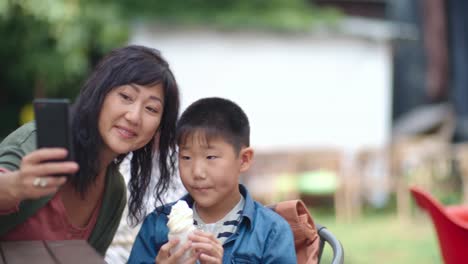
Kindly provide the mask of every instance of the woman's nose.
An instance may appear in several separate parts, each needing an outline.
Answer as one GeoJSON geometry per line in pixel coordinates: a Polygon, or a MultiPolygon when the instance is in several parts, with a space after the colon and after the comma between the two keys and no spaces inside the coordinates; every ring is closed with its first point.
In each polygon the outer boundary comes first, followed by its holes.
{"type": "Polygon", "coordinates": [[[126,119],[133,124],[137,125],[138,124],[140,123],[141,117],[141,112],[137,106],[132,106],[134,107],[129,107],[129,108],[126,113],[125,116],[126,119]]]}

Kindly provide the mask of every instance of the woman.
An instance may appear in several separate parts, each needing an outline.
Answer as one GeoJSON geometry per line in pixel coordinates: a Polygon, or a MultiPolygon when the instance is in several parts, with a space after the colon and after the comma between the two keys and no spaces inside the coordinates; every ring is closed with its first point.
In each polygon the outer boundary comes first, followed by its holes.
{"type": "Polygon", "coordinates": [[[175,125],[179,109],[179,93],[176,81],[167,63],[156,50],[140,46],[128,46],[111,52],[99,63],[82,88],[72,108],[72,130],[75,161],[43,163],[49,160],[59,160],[67,155],[66,149],[46,148],[36,150],[35,143],[36,132],[34,122],[23,125],[7,137],[0,145],[0,240],[49,240],[86,239],[99,252],[104,255],[111,242],[120,221],[126,200],[125,182],[118,170],[118,165],[128,153],[132,152],[129,206],[129,215],[132,223],[137,223],[144,217],[145,211],[142,203],[151,175],[153,153],[156,152],[160,173],[160,178],[155,188],[155,195],[157,199],[166,191],[175,167],[175,144],[174,139],[175,125]],[[73,174],[71,178],[51,176],[73,174]]]}

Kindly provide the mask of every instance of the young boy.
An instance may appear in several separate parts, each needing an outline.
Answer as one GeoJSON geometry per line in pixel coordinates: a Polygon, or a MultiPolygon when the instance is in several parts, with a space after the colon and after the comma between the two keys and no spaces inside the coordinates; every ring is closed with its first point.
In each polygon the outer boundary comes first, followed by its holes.
{"type": "Polygon", "coordinates": [[[134,244],[128,263],[175,263],[185,251],[192,250],[193,254],[189,262],[194,264],[197,259],[202,263],[297,263],[292,232],[287,222],[280,216],[252,199],[246,188],[239,181],[240,174],[248,170],[251,165],[254,153],[249,141],[250,128],[247,116],[239,106],[228,100],[220,98],[204,98],[195,102],[185,110],[177,124],[176,136],[179,149],[179,171],[182,182],[189,193],[183,198],[193,210],[194,224],[206,232],[198,231],[189,236],[189,242],[185,243],[181,249],[172,254],[170,250],[176,246],[177,240],[168,241],[168,230],[167,226],[168,216],[174,203],[159,207],[145,219],[134,244]]]}

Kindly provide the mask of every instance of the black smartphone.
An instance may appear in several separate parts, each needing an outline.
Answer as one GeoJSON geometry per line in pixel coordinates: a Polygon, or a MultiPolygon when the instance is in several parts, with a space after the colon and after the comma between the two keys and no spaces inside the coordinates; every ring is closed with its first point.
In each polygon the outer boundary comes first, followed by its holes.
{"type": "Polygon", "coordinates": [[[37,148],[52,147],[60,147],[68,150],[68,156],[63,160],[74,160],[72,139],[71,134],[71,129],[69,119],[70,112],[69,107],[70,104],[68,99],[56,99],[42,98],[33,100],[35,118],[37,141],[37,148]]]}

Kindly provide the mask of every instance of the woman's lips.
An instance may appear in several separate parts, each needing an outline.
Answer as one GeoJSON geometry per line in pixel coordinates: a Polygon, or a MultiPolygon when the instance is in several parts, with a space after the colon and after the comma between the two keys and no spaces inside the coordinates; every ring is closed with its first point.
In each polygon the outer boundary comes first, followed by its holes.
{"type": "Polygon", "coordinates": [[[137,133],[132,130],[127,128],[116,126],[118,127],[116,127],[119,134],[124,138],[129,139],[135,137],[136,137],[137,133]]]}

